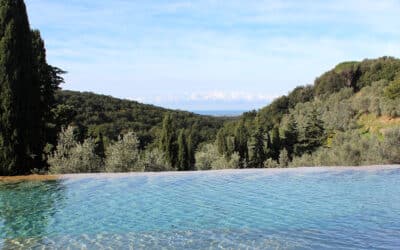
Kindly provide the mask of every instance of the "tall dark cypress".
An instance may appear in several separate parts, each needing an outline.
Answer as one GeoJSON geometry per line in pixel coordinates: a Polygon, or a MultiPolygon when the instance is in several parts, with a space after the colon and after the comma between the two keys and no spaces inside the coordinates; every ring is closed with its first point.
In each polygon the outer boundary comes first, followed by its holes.
{"type": "Polygon", "coordinates": [[[297,125],[296,121],[293,115],[289,115],[288,120],[286,126],[283,130],[283,147],[284,149],[285,147],[288,152],[289,158],[292,159],[294,151],[295,146],[298,140],[298,136],[297,125]]]}
{"type": "Polygon", "coordinates": [[[177,160],[176,139],[176,135],[174,129],[173,119],[171,114],[167,113],[164,117],[163,124],[163,126],[160,139],[160,149],[165,153],[166,157],[166,159],[168,162],[172,167],[176,167],[177,160]]]}
{"type": "Polygon", "coordinates": [[[189,135],[187,141],[188,154],[189,168],[188,170],[195,170],[195,141],[194,137],[195,137],[193,130],[191,129],[189,133],[189,135]]]}
{"type": "Polygon", "coordinates": [[[235,144],[235,151],[239,153],[240,159],[240,167],[242,168],[247,167],[248,161],[249,163],[248,146],[248,133],[243,120],[237,125],[235,132],[235,140],[234,138],[235,144]]]}
{"type": "Polygon", "coordinates": [[[249,147],[250,151],[250,166],[256,168],[261,168],[266,158],[264,146],[265,142],[264,141],[264,133],[260,123],[258,119],[256,121],[256,126],[255,130],[252,135],[249,147]]]}
{"type": "Polygon", "coordinates": [[[183,171],[190,170],[189,151],[185,133],[184,129],[182,129],[179,134],[178,139],[178,153],[177,164],[178,170],[183,171]]]}
{"type": "Polygon", "coordinates": [[[280,136],[279,129],[278,127],[274,127],[270,132],[271,143],[270,144],[270,155],[272,159],[276,160],[280,159],[279,158],[280,151],[282,146],[280,136]]]}
{"type": "Polygon", "coordinates": [[[21,174],[29,172],[34,166],[35,160],[41,157],[41,153],[36,144],[41,135],[41,126],[39,120],[35,118],[40,112],[39,102],[40,96],[38,83],[33,72],[34,67],[32,55],[31,32],[25,6],[23,0],[0,0],[0,174],[6,175],[21,174]]]}
{"type": "Polygon", "coordinates": [[[47,142],[55,143],[54,138],[57,134],[58,131],[52,126],[49,124],[54,123],[54,116],[51,111],[56,106],[55,96],[55,92],[59,89],[59,85],[64,82],[64,80],[61,75],[65,73],[65,72],[58,68],[52,66],[47,63],[45,44],[38,29],[31,31],[33,56],[34,72],[39,85],[40,95],[40,106],[39,113],[36,118],[41,118],[42,140],[37,142],[38,147],[43,148],[47,142]]]}

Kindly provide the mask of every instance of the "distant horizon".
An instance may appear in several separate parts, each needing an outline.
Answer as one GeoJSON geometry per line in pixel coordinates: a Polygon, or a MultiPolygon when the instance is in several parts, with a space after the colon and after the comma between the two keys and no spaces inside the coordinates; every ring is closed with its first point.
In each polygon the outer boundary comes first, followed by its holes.
{"type": "MultiPolygon", "coordinates": [[[[156,106],[162,108],[174,110],[186,111],[194,113],[198,113],[199,112],[206,115],[217,113],[225,114],[229,115],[230,114],[236,114],[241,111],[242,113],[254,110],[258,110],[270,104],[275,98],[271,98],[271,101],[262,102],[258,102],[259,105],[257,106],[254,105],[249,108],[245,108],[241,106],[238,102],[230,104],[229,102],[225,101],[220,102],[224,105],[215,105],[215,100],[207,105],[202,105],[203,108],[198,108],[202,106],[194,105],[184,105],[185,107],[180,106],[180,103],[170,103],[170,105],[167,104],[157,103],[156,102],[152,103],[145,100],[138,100],[116,96],[105,93],[101,93],[94,91],[80,90],[76,90],[65,88],[61,88],[61,90],[68,91],[88,92],[101,95],[109,96],[120,99],[138,102],[142,104],[156,106]]],[[[192,101],[195,103],[197,101],[192,101]]],[[[279,96],[275,97],[278,98],[279,96]]]]}
{"type": "Polygon", "coordinates": [[[115,0],[109,1],[26,0],[31,26],[40,30],[45,41],[49,63],[67,71],[65,88],[79,91],[89,91],[169,108],[189,110],[228,109],[243,109],[250,110],[259,108],[300,85],[312,84],[316,77],[343,61],[356,61],[384,56],[400,57],[400,25],[398,21],[400,14],[400,2],[388,0],[377,1],[369,0],[302,1],[286,0],[240,0],[231,2],[180,0],[162,1],[158,0],[138,1],[115,0]]]}

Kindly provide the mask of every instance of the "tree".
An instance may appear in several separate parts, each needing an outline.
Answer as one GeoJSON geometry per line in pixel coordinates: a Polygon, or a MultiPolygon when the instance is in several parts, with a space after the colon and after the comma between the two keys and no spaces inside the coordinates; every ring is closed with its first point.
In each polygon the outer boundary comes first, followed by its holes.
{"type": "Polygon", "coordinates": [[[224,129],[220,129],[217,134],[216,139],[216,143],[218,148],[218,152],[221,154],[226,154],[228,150],[227,142],[226,137],[226,135],[224,129]]]}
{"type": "Polygon", "coordinates": [[[314,108],[306,114],[305,120],[305,124],[302,132],[299,136],[299,141],[295,148],[296,154],[300,156],[305,153],[311,154],[314,150],[323,145],[325,138],[326,138],[324,129],[323,122],[319,117],[317,110],[314,108]]]}
{"type": "Polygon", "coordinates": [[[139,140],[137,136],[132,132],[130,132],[119,138],[119,140],[108,147],[106,153],[106,172],[144,172],[144,167],[140,159],[139,144],[139,140]]]}
{"type": "MultiPolygon", "coordinates": [[[[54,113],[51,111],[56,107],[55,92],[59,89],[59,85],[64,82],[64,80],[61,75],[67,73],[60,69],[47,64],[45,44],[38,29],[31,31],[32,43],[32,49],[34,69],[34,73],[38,82],[40,93],[40,114],[37,115],[37,119],[41,118],[42,134],[43,132],[42,140],[37,142],[42,147],[48,142],[54,142],[54,138],[57,134],[59,130],[54,131],[54,125],[55,121],[54,113]]],[[[69,124],[63,123],[64,126],[69,124]]]]}
{"type": "Polygon", "coordinates": [[[289,158],[292,158],[294,151],[295,145],[297,144],[298,136],[297,125],[293,115],[288,115],[286,123],[283,129],[283,136],[282,141],[283,147],[287,150],[289,158]]]}
{"type": "Polygon", "coordinates": [[[186,137],[184,129],[181,129],[181,130],[178,137],[178,150],[177,167],[179,171],[183,171],[190,170],[190,165],[188,147],[186,137]]]}
{"type": "Polygon", "coordinates": [[[393,99],[400,98],[400,78],[399,78],[394,81],[388,86],[385,89],[385,96],[391,99],[393,99]]]}
{"type": "Polygon", "coordinates": [[[266,157],[264,147],[264,132],[257,119],[256,122],[256,128],[251,137],[250,142],[249,148],[250,154],[249,152],[250,162],[250,166],[256,168],[260,168],[262,167],[266,157]]]}
{"type": "Polygon", "coordinates": [[[97,155],[102,159],[106,158],[105,157],[105,152],[104,141],[103,136],[101,132],[99,132],[94,142],[95,144],[95,151],[96,155],[97,155]]]}
{"type": "Polygon", "coordinates": [[[166,159],[168,162],[172,167],[176,167],[177,163],[176,137],[175,130],[172,115],[168,112],[164,117],[160,139],[160,149],[165,153],[166,157],[166,159]]]}
{"type": "Polygon", "coordinates": [[[270,158],[272,158],[274,160],[278,160],[279,158],[280,151],[281,147],[281,141],[280,137],[279,128],[278,127],[274,127],[270,132],[270,140],[271,140],[269,149],[270,153],[270,158]]]}
{"type": "Polygon", "coordinates": [[[29,172],[36,164],[40,162],[42,151],[41,145],[37,143],[41,140],[42,133],[42,120],[40,114],[40,95],[39,84],[33,71],[35,67],[32,56],[31,31],[29,25],[28,18],[23,0],[1,0],[0,3],[0,113],[0,174],[6,175],[15,174],[23,174],[29,172]]]}
{"type": "Polygon", "coordinates": [[[239,168],[240,161],[240,157],[238,153],[233,153],[229,159],[223,155],[219,154],[218,147],[214,144],[204,144],[196,154],[196,170],[211,170],[230,169],[239,168]]]}
{"type": "Polygon", "coordinates": [[[248,133],[243,120],[241,121],[240,121],[236,128],[235,133],[235,151],[239,154],[240,158],[240,167],[246,167],[248,162],[248,133]]]}
{"type": "Polygon", "coordinates": [[[165,159],[165,154],[160,149],[156,148],[152,149],[149,149],[145,151],[144,156],[142,161],[146,172],[152,172],[169,171],[173,170],[168,164],[166,160],[165,159]]]}
{"type": "Polygon", "coordinates": [[[101,159],[95,152],[95,144],[94,140],[90,138],[86,140],[82,143],[77,142],[74,133],[74,127],[71,126],[66,129],[62,130],[59,136],[58,143],[56,150],[48,158],[48,162],[50,165],[50,172],[56,174],[84,173],[90,173],[102,171],[103,167],[101,159]]]}
{"type": "Polygon", "coordinates": [[[282,168],[286,168],[289,165],[290,161],[289,155],[287,150],[284,148],[285,149],[281,150],[279,157],[279,163],[282,168]]]}
{"type": "Polygon", "coordinates": [[[194,136],[194,132],[191,130],[189,134],[189,136],[187,140],[188,158],[189,166],[189,170],[194,170],[195,168],[195,151],[194,136]]]}

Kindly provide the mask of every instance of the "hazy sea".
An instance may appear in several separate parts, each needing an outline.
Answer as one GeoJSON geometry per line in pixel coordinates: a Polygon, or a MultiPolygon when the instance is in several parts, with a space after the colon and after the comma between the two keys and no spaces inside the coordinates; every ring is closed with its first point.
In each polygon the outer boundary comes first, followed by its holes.
{"type": "Polygon", "coordinates": [[[191,111],[197,114],[204,115],[216,116],[220,116],[233,117],[242,115],[247,110],[194,110],[196,111],[191,111]]]}

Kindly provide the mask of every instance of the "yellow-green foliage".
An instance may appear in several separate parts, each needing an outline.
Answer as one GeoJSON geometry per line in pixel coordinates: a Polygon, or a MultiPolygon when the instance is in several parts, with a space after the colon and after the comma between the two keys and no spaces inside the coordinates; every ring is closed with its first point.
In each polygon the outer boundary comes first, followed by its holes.
{"type": "Polygon", "coordinates": [[[400,97],[400,78],[397,78],[397,79],[390,84],[390,85],[385,88],[385,93],[386,97],[390,98],[391,99],[399,99],[400,97]]]}
{"type": "Polygon", "coordinates": [[[381,116],[379,117],[374,114],[363,114],[358,120],[358,124],[362,127],[360,128],[362,133],[373,133],[378,134],[376,133],[382,134],[385,129],[400,127],[400,118],[395,118],[387,116],[381,116]]]}

